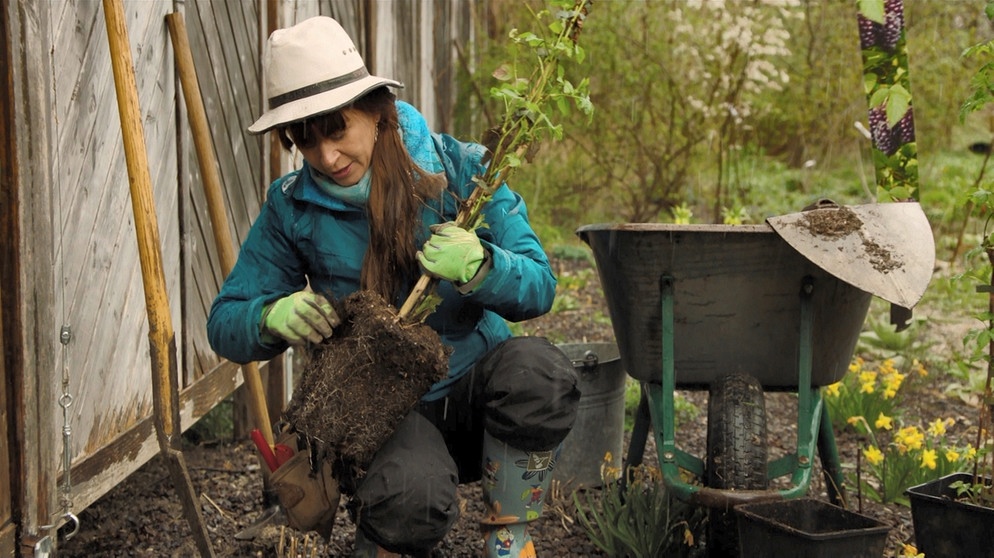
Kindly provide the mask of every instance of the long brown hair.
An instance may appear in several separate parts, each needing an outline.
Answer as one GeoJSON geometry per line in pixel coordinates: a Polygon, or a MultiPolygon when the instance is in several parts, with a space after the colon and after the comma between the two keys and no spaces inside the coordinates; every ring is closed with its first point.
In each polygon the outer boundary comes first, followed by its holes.
{"type": "MultiPolygon", "coordinates": [[[[401,138],[394,94],[386,87],[379,87],[353,102],[351,107],[367,114],[378,120],[375,143],[371,161],[371,178],[367,214],[370,224],[370,242],[364,258],[360,280],[361,288],[379,293],[390,302],[400,295],[400,289],[418,273],[416,232],[421,223],[421,206],[426,199],[439,196],[446,186],[445,174],[432,175],[418,166],[411,158],[401,138]]],[[[312,129],[325,136],[343,128],[347,125],[340,110],[277,129],[279,139],[285,148],[290,149],[293,144],[291,137],[301,141],[312,129]]]]}

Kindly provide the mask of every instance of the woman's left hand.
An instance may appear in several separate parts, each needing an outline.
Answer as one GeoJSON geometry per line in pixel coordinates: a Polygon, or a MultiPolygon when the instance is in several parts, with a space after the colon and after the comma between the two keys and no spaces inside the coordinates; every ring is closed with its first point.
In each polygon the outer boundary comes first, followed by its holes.
{"type": "Polygon", "coordinates": [[[432,235],[425,243],[417,256],[426,274],[436,278],[464,284],[469,282],[475,276],[485,259],[485,250],[475,232],[465,230],[451,222],[431,226],[432,235]]]}

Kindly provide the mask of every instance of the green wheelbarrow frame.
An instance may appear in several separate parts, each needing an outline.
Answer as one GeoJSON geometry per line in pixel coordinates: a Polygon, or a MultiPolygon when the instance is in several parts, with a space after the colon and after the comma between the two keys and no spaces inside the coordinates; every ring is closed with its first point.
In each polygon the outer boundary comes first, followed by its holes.
{"type": "Polygon", "coordinates": [[[679,470],[687,470],[699,478],[704,478],[704,460],[678,448],[675,437],[675,410],[674,395],[677,388],[675,377],[673,306],[673,277],[664,275],[660,280],[662,327],[662,378],[660,383],[643,383],[644,402],[648,405],[655,435],[664,484],[680,499],[708,507],[730,507],[741,503],[765,500],[798,498],[807,494],[812,476],[812,462],[817,448],[826,478],[829,496],[834,504],[846,506],[841,466],[830,418],[821,397],[820,389],[811,385],[812,355],[811,346],[812,326],[811,295],[815,285],[810,277],[805,277],[800,287],[800,315],[798,378],[797,433],[796,451],[768,462],[767,476],[769,480],[791,475],[791,487],[778,490],[736,490],[718,489],[685,482],[679,470]]]}

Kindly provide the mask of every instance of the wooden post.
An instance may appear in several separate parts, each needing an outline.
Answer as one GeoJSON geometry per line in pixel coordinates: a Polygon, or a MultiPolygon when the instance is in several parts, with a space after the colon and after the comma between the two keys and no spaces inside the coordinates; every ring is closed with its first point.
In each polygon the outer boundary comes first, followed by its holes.
{"type": "Polygon", "coordinates": [[[122,0],[103,0],[103,5],[126,158],[148,319],[155,422],[160,450],[167,460],[174,484],[183,505],[185,515],[202,556],[215,556],[179,443],[182,432],[179,412],[175,340],[166,292],[162,256],[136,82],[122,0]]]}

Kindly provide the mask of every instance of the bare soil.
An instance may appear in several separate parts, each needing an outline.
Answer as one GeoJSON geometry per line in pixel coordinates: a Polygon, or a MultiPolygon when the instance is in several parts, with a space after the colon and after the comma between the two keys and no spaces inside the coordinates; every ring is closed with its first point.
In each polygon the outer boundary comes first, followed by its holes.
{"type": "MultiPolygon", "coordinates": [[[[330,540],[324,540],[272,525],[261,530],[253,540],[239,540],[234,536],[265,514],[262,467],[253,445],[246,440],[223,440],[190,445],[183,451],[196,490],[200,493],[201,508],[217,556],[349,556],[355,531],[342,505],[330,540]]],[[[117,556],[184,557],[198,554],[163,458],[156,457],[87,509],[78,512],[82,528],[71,541],[59,541],[59,557],[117,556]]],[[[554,264],[560,277],[561,299],[568,302],[549,315],[522,324],[521,333],[546,336],[554,342],[614,342],[614,336],[593,262],[582,259],[555,259],[554,264]]],[[[558,485],[551,490],[546,505],[546,514],[531,527],[540,557],[607,557],[592,544],[578,521],[569,486],[558,485]]],[[[484,514],[478,483],[460,486],[461,517],[449,535],[435,548],[434,557],[479,556],[483,546],[477,520],[484,514]]],[[[792,451],[796,438],[796,397],[789,393],[767,393],[766,397],[768,441],[771,456],[792,451]]],[[[945,394],[938,377],[921,384],[908,400],[915,406],[910,412],[923,417],[952,416],[968,427],[973,412],[967,405],[945,394]]],[[[881,505],[862,500],[849,491],[850,508],[892,525],[885,556],[895,556],[901,542],[914,542],[909,509],[898,505],[881,505]]],[[[692,455],[705,456],[707,392],[679,392],[698,414],[677,424],[677,445],[692,455]]],[[[957,324],[934,324],[927,329],[936,352],[957,342],[963,335],[957,324]]],[[[842,463],[856,463],[857,441],[844,433],[837,437],[842,463]]],[[[827,499],[820,468],[817,464],[808,496],[827,499]]],[[[645,464],[652,467],[658,462],[651,434],[644,455],[645,464]]]]}

